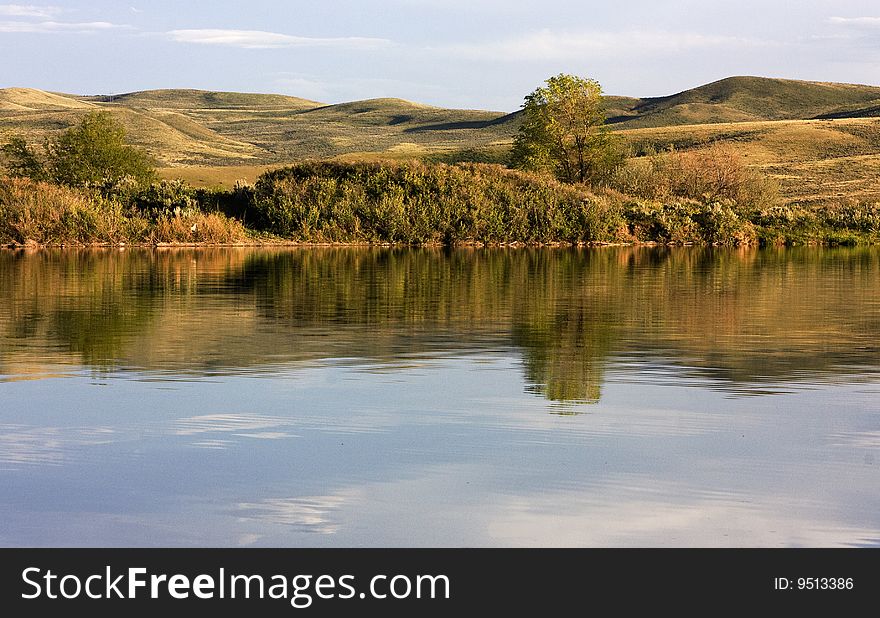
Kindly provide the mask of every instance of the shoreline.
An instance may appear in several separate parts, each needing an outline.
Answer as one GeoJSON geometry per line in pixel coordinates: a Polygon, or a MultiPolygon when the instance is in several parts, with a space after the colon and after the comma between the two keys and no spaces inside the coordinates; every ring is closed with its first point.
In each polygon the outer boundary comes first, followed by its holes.
{"type": "Polygon", "coordinates": [[[8,244],[0,245],[0,250],[13,251],[53,249],[125,249],[129,248],[148,249],[205,248],[398,248],[406,248],[410,249],[429,248],[435,249],[454,248],[586,248],[644,246],[702,246],[695,243],[662,243],[653,241],[639,242],[556,242],[538,243],[516,242],[497,243],[481,242],[461,242],[449,244],[439,242],[427,243],[359,242],[313,242],[289,240],[257,242],[213,243],[207,242],[173,243],[164,242],[156,243],[46,243],[8,244]]]}
{"type": "Polygon", "coordinates": [[[495,243],[474,241],[449,244],[438,242],[429,243],[355,242],[313,242],[289,240],[223,243],[203,242],[171,243],[167,242],[153,243],[31,243],[23,244],[9,243],[0,245],[0,251],[10,252],[51,250],[150,249],[156,250],[179,249],[263,249],[281,248],[316,249],[336,248],[369,249],[373,248],[392,249],[588,249],[630,247],[636,248],[640,247],[728,249],[754,249],[814,247],[821,248],[862,247],[879,247],[879,242],[856,244],[817,242],[765,244],[757,243],[732,245],[720,243],[713,244],[690,242],[637,241],[625,242],[556,242],[534,243],[516,241],[495,243]]]}

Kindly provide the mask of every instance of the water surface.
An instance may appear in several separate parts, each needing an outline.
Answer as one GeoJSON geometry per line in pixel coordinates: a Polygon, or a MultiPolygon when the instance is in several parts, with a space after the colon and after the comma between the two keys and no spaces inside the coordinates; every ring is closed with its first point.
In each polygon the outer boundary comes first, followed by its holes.
{"type": "Polygon", "coordinates": [[[880,379],[880,250],[868,249],[710,250],[706,249],[610,248],[593,250],[242,249],[0,252],[0,546],[867,546],[880,544],[880,379]]]}

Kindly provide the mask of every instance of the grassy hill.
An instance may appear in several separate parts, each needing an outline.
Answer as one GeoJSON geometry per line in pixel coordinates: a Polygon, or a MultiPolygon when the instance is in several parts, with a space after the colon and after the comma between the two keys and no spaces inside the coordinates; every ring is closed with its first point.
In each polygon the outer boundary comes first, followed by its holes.
{"type": "Polygon", "coordinates": [[[93,105],[89,103],[67,95],[57,94],[29,88],[9,88],[0,90],[0,112],[42,112],[54,110],[70,110],[81,109],[86,110],[93,109],[93,105]]]}
{"type": "Polygon", "coordinates": [[[397,99],[377,99],[329,105],[290,96],[186,90],[156,90],[117,95],[112,97],[63,95],[18,88],[0,90],[0,140],[15,134],[25,134],[31,142],[38,143],[51,133],[72,126],[88,111],[102,109],[111,112],[126,127],[131,142],[148,149],[163,165],[262,165],[311,158],[324,158],[362,152],[440,152],[468,148],[482,148],[509,142],[516,130],[516,118],[500,112],[443,109],[397,99]]]}
{"type": "Polygon", "coordinates": [[[677,125],[772,120],[814,119],[823,116],[828,117],[847,109],[856,117],[860,109],[876,106],[880,97],[880,87],[859,85],[800,81],[755,77],[731,77],[666,97],[635,99],[629,105],[619,104],[609,111],[609,123],[632,127],[653,127],[677,125]]]}
{"type": "MultiPolygon", "coordinates": [[[[0,142],[19,134],[36,144],[49,135],[77,123],[86,112],[99,109],[110,111],[126,128],[132,142],[149,150],[165,167],[164,176],[184,178],[198,184],[230,185],[237,179],[252,180],[268,167],[305,159],[375,160],[379,159],[502,160],[519,126],[519,113],[439,108],[390,97],[330,105],[293,96],[192,90],[148,90],[109,97],[68,95],[25,88],[0,89],[0,142]]],[[[789,199],[822,202],[855,196],[861,199],[880,199],[880,87],[753,77],[732,77],[665,97],[643,98],[608,96],[604,98],[610,126],[625,139],[635,157],[672,146],[680,150],[698,150],[716,142],[730,143],[752,163],[779,179],[789,199]]]]}
{"type": "Polygon", "coordinates": [[[104,103],[114,103],[132,107],[147,108],[196,110],[203,109],[308,109],[320,106],[321,103],[301,98],[283,95],[228,92],[218,92],[187,89],[163,89],[142,91],[110,96],[77,97],[81,100],[88,100],[104,103]]]}

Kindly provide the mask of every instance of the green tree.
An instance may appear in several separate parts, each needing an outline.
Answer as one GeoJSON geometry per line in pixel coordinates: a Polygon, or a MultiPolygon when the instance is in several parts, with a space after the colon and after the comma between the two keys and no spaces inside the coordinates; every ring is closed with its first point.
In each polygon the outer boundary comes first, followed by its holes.
{"type": "Polygon", "coordinates": [[[80,123],[57,136],[46,140],[41,156],[20,138],[15,138],[3,148],[8,160],[7,167],[12,175],[29,177],[35,180],[46,180],[60,184],[77,187],[90,186],[108,188],[117,187],[123,180],[130,180],[138,184],[146,184],[155,178],[155,163],[147,153],[125,143],[125,129],[107,112],[91,112],[80,123]]]}
{"type": "Polygon", "coordinates": [[[605,124],[601,87],[595,80],[560,74],[545,81],[545,86],[538,88],[524,98],[521,128],[514,141],[512,164],[522,169],[552,173],[561,181],[571,183],[580,182],[599,183],[606,179],[624,160],[617,138],[609,132],[605,124]]]}
{"type": "Polygon", "coordinates": [[[23,178],[30,178],[34,180],[46,180],[46,170],[43,162],[37,152],[29,146],[25,139],[18,137],[14,137],[6,144],[2,146],[2,151],[5,156],[7,169],[9,174],[14,177],[23,178]]]}

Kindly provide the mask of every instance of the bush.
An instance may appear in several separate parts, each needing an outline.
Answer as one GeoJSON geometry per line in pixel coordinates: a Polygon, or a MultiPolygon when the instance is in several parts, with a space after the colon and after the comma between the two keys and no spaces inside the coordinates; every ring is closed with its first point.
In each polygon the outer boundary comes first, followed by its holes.
{"type": "Polygon", "coordinates": [[[618,240],[616,230],[623,224],[612,203],[586,191],[583,187],[565,185],[552,179],[487,164],[429,165],[419,163],[369,164],[305,163],[265,173],[257,182],[254,194],[254,206],[265,229],[292,239],[318,242],[351,241],[419,244],[468,242],[497,243],[599,242],[618,240]]]}
{"type": "Polygon", "coordinates": [[[181,216],[170,216],[164,215],[158,218],[148,236],[150,243],[188,243],[229,244],[243,241],[246,237],[246,231],[240,222],[228,218],[220,214],[212,213],[192,212],[181,216]]]}
{"type": "Polygon", "coordinates": [[[706,149],[683,152],[668,152],[630,161],[615,173],[609,185],[626,194],[651,199],[686,198],[710,203],[727,199],[738,207],[756,209],[773,207],[781,203],[778,186],[775,182],[745,164],[735,150],[723,145],[713,145],[706,149]]]}

